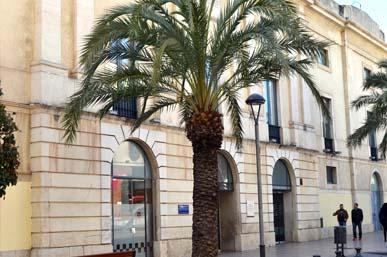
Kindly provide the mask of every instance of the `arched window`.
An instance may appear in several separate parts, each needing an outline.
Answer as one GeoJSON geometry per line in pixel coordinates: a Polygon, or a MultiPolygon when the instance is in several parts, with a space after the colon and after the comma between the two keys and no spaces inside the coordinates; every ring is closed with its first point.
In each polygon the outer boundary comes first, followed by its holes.
{"type": "Polygon", "coordinates": [[[218,160],[218,177],[219,191],[227,191],[229,192],[233,191],[233,182],[232,171],[228,161],[222,154],[218,154],[217,158],[218,160]]]}
{"type": "Polygon", "coordinates": [[[124,141],[118,148],[113,158],[112,167],[112,193],[113,215],[113,247],[114,251],[122,251],[135,250],[138,256],[148,257],[152,257],[153,239],[153,225],[152,202],[152,174],[149,162],[142,148],[134,142],[130,141],[124,141]]]}
{"type": "Polygon", "coordinates": [[[282,160],[280,160],[275,163],[273,174],[272,181],[273,190],[280,191],[291,191],[291,183],[288,170],[286,165],[285,164],[282,160]]]}
{"type": "Polygon", "coordinates": [[[374,192],[380,192],[381,190],[380,191],[380,186],[379,179],[375,173],[374,173],[371,178],[371,191],[374,192]]]}
{"type": "Polygon", "coordinates": [[[372,221],[374,225],[374,228],[376,231],[381,229],[380,223],[378,219],[378,214],[383,202],[382,186],[381,183],[379,175],[376,173],[374,173],[371,178],[371,197],[372,217],[372,221]]]}
{"type": "Polygon", "coordinates": [[[125,141],[120,145],[113,158],[113,176],[116,177],[144,178],[151,178],[151,171],[150,167],[149,162],[144,152],[141,147],[137,144],[131,141],[125,141]]]}

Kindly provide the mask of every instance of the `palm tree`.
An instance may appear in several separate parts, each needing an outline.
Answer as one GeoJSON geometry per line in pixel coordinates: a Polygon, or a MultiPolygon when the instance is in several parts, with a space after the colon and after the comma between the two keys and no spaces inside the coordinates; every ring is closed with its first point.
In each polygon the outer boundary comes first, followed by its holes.
{"type": "Polygon", "coordinates": [[[221,104],[227,107],[225,111],[231,118],[233,135],[238,146],[241,145],[243,133],[241,108],[238,101],[240,91],[264,80],[294,73],[298,74],[305,80],[323,110],[322,100],[308,71],[313,61],[327,44],[315,39],[303,26],[295,7],[289,0],[229,0],[220,12],[215,6],[215,0],[137,0],[137,2],[111,9],[97,21],[92,32],[86,39],[80,61],[85,74],[81,87],[69,100],[63,122],[65,137],[70,144],[74,139],[83,107],[98,104],[99,108],[98,115],[102,117],[107,114],[114,104],[136,97],[141,100],[139,117],[132,124],[133,131],[158,111],[178,108],[181,122],[185,124],[185,132],[193,147],[194,181],[193,196],[192,257],[217,257],[217,214],[218,204],[217,153],[221,146],[223,138],[222,114],[218,111],[221,104]],[[122,64],[119,69],[114,65],[118,60],[122,64]]]}
{"type": "Polygon", "coordinates": [[[386,154],[387,148],[387,71],[387,59],[379,62],[380,72],[372,73],[365,81],[363,87],[363,91],[368,91],[369,93],[361,96],[352,102],[352,107],[356,110],[366,107],[368,110],[368,114],[363,125],[356,129],[355,132],[348,137],[348,146],[352,146],[357,147],[361,145],[362,141],[372,133],[379,131],[385,132],[383,138],[379,145],[379,150],[385,158],[386,154]]]}

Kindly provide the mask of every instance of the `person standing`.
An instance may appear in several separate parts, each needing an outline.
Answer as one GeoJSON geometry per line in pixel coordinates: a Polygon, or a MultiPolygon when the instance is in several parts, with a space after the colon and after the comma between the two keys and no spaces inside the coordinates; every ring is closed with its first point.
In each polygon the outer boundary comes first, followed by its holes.
{"type": "Polygon", "coordinates": [[[387,228],[387,203],[384,203],[380,210],[379,215],[379,220],[383,227],[384,238],[384,242],[386,242],[387,228]]]}
{"type": "Polygon", "coordinates": [[[357,239],[357,229],[358,227],[359,236],[359,240],[362,240],[362,227],[363,217],[363,213],[362,209],[358,208],[358,203],[356,203],[355,202],[354,207],[351,212],[351,216],[353,228],[353,241],[356,241],[357,239]]]}
{"type": "Polygon", "coordinates": [[[339,226],[346,226],[346,222],[347,222],[349,216],[347,211],[344,208],[343,204],[340,204],[339,208],[335,213],[334,211],[333,216],[337,216],[337,221],[338,219],[339,226]]]}

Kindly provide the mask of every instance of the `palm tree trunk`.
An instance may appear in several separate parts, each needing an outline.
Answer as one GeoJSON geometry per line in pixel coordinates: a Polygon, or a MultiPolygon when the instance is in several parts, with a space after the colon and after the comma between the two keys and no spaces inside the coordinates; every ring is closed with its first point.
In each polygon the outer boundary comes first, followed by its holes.
{"type": "Polygon", "coordinates": [[[218,178],[217,155],[222,143],[223,135],[223,128],[221,115],[217,112],[204,112],[200,113],[194,114],[186,123],[186,130],[188,139],[192,142],[193,152],[193,175],[194,179],[193,198],[192,253],[192,257],[216,257],[218,254],[217,226],[218,212],[218,178]]]}
{"type": "Polygon", "coordinates": [[[218,255],[218,242],[217,235],[218,231],[217,227],[218,211],[218,183],[217,154],[217,149],[194,148],[194,153],[193,157],[194,169],[193,174],[194,178],[193,201],[193,210],[192,257],[214,257],[218,255]]]}

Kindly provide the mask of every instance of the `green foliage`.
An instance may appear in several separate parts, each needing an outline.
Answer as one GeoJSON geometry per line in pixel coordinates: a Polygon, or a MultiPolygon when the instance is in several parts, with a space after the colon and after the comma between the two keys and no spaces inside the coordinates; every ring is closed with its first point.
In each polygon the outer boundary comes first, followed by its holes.
{"type": "Polygon", "coordinates": [[[377,131],[384,133],[382,140],[379,145],[379,150],[384,157],[386,157],[387,147],[387,71],[387,60],[381,60],[379,64],[380,71],[371,74],[365,81],[362,89],[368,93],[361,96],[352,102],[352,107],[356,110],[367,108],[368,114],[363,125],[356,129],[355,132],[348,137],[347,142],[348,146],[352,146],[357,147],[361,145],[364,139],[368,137],[370,133],[377,131]]]}
{"type": "MultiPolygon", "coordinates": [[[[17,181],[17,175],[16,171],[19,166],[19,154],[16,145],[14,133],[18,130],[12,118],[6,111],[4,105],[0,103],[0,198],[5,197],[6,192],[6,188],[12,185],[16,185],[17,181]]],[[[0,88],[0,96],[3,94],[0,88]]]]}
{"type": "Polygon", "coordinates": [[[324,113],[328,113],[310,73],[308,71],[321,50],[329,44],[315,39],[303,26],[303,22],[298,16],[296,7],[289,0],[230,0],[215,20],[214,0],[139,0],[134,3],[113,8],[97,21],[91,34],[87,36],[80,60],[85,76],[80,89],[70,99],[63,122],[67,142],[72,142],[75,138],[82,109],[91,105],[100,104],[99,116],[104,116],[114,104],[135,97],[142,99],[139,118],[134,123],[133,130],[156,112],[173,108],[179,108],[181,123],[185,122],[195,113],[216,111],[222,104],[226,105],[224,114],[228,114],[231,120],[233,135],[240,147],[243,134],[241,101],[240,96],[241,89],[249,87],[267,79],[277,79],[281,76],[298,74],[308,85],[324,113]],[[116,68],[114,64],[123,60],[121,69],[116,68]]]}

